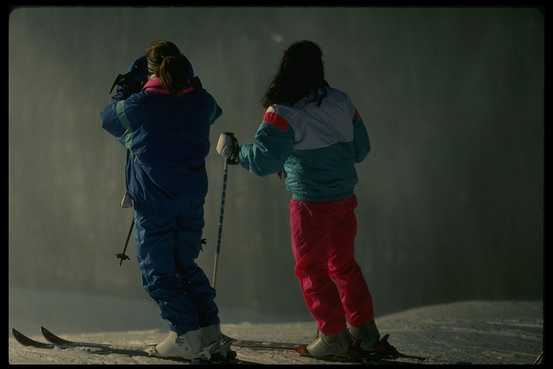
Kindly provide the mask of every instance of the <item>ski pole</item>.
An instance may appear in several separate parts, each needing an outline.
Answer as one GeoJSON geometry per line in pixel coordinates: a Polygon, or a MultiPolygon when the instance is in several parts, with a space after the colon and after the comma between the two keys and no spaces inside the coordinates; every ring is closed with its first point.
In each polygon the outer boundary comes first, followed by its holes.
{"type": "Polygon", "coordinates": [[[131,223],[129,231],[126,239],[124,248],[122,253],[116,254],[116,256],[119,260],[120,258],[120,266],[121,266],[123,261],[125,260],[129,260],[129,257],[124,253],[126,252],[130,237],[131,236],[134,225],[134,217],[131,223]]]}
{"type": "Polygon", "coordinates": [[[217,271],[219,255],[220,255],[220,250],[222,237],[223,223],[224,210],[226,190],[228,173],[228,160],[224,160],[224,169],[223,184],[221,200],[220,209],[220,213],[218,227],[218,232],[216,252],[215,257],[212,277],[212,281],[211,283],[213,288],[215,288],[216,282],[217,271]]]}

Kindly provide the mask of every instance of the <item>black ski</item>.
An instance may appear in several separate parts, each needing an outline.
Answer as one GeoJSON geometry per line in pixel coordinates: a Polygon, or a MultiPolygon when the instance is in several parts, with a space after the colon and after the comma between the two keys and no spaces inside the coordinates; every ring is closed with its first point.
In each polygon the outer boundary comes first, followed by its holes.
{"type": "Polygon", "coordinates": [[[333,362],[352,363],[357,363],[371,365],[390,364],[403,365],[401,364],[410,365],[422,365],[419,363],[400,361],[396,360],[400,357],[396,357],[389,355],[365,354],[357,353],[354,351],[344,355],[330,355],[322,358],[318,357],[314,357],[309,354],[306,348],[306,345],[302,345],[295,350],[301,355],[299,356],[307,357],[318,360],[333,362]]]}
{"type": "Polygon", "coordinates": [[[24,335],[18,331],[16,329],[12,328],[12,334],[16,340],[16,341],[25,346],[28,346],[38,348],[47,349],[51,349],[55,348],[55,345],[36,341],[24,335]]]}
{"type": "Polygon", "coordinates": [[[53,344],[57,346],[70,347],[84,347],[103,348],[108,349],[113,347],[108,344],[81,342],[68,341],[56,335],[44,327],[41,326],[41,331],[45,339],[53,344]]]}
{"type": "Polygon", "coordinates": [[[308,357],[319,360],[335,362],[344,362],[370,364],[415,364],[412,362],[397,361],[396,359],[406,359],[422,361],[426,359],[423,357],[408,355],[401,353],[394,347],[388,343],[388,339],[389,335],[385,335],[380,341],[378,347],[380,351],[368,353],[362,352],[354,348],[350,354],[342,356],[330,356],[323,358],[317,358],[310,355],[306,348],[306,344],[295,343],[277,342],[250,340],[244,340],[228,337],[232,341],[231,345],[237,347],[258,350],[284,350],[297,352],[301,356],[308,357]]]}
{"type": "Polygon", "coordinates": [[[83,342],[68,341],[60,337],[43,327],[40,328],[46,339],[52,343],[44,343],[31,339],[15,329],[12,329],[12,333],[17,342],[25,346],[43,349],[52,349],[56,348],[63,349],[80,349],[91,354],[101,355],[118,354],[133,357],[146,357],[185,363],[200,364],[259,364],[252,362],[246,361],[235,358],[229,360],[215,357],[211,360],[188,360],[180,358],[164,358],[153,355],[146,351],[141,349],[127,348],[121,348],[106,344],[83,342]]]}
{"type": "Polygon", "coordinates": [[[354,344],[354,351],[361,352],[360,355],[366,358],[374,358],[378,359],[379,357],[395,359],[401,358],[408,359],[412,359],[420,361],[424,361],[426,359],[424,357],[412,355],[408,355],[400,352],[393,346],[388,342],[389,336],[390,335],[386,334],[378,342],[375,347],[375,351],[370,353],[364,353],[360,351],[356,344],[354,344]]]}
{"type": "Polygon", "coordinates": [[[276,350],[286,350],[295,351],[297,347],[303,345],[299,343],[273,342],[269,341],[253,340],[245,340],[234,338],[224,335],[223,336],[227,339],[232,340],[231,345],[236,347],[253,349],[276,350]]]}

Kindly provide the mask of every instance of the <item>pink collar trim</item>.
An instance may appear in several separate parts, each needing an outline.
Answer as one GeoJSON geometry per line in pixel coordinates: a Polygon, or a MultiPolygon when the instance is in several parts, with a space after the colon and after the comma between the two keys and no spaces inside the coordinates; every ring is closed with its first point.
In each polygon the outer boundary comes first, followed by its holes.
{"type": "MultiPolygon", "coordinates": [[[[172,95],[168,90],[164,88],[159,78],[155,77],[148,80],[142,89],[146,92],[157,95],[172,95]]],[[[180,90],[174,95],[180,95],[194,91],[194,87],[189,87],[180,90]]]]}

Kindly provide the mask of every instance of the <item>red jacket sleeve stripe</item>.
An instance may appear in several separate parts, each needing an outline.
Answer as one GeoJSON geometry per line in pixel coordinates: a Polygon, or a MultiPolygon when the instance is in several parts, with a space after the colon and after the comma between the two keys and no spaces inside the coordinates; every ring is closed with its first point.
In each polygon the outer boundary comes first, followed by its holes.
{"type": "Polygon", "coordinates": [[[276,113],[274,112],[266,112],[264,115],[263,119],[264,123],[270,124],[279,129],[282,131],[287,131],[288,127],[288,121],[276,113]]]}

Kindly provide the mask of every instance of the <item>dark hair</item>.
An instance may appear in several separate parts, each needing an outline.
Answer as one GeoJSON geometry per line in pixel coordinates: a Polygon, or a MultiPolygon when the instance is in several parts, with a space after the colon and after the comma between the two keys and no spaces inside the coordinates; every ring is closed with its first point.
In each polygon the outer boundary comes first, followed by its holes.
{"type": "Polygon", "coordinates": [[[188,59],[183,55],[175,44],[169,41],[154,41],[146,50],[146,54],[148,65],[148,70],[149,74],[154,74],[159,77],[163,86],[172,94],[189,85],[193,76],[193,71],[192,66],[188,59]]]}
{"type": "Polygon", "coordinates": [[[315,92],[320,88],[328,85],[325,80],[321,49],[317,44],[311,41],[304,40],[295,43],[286,49],[283,56],[277,73],[270,84],[262,100],[262,105],[266,108],[273,104],[279,104],[292,105],[309,94],[315,92]]]}

